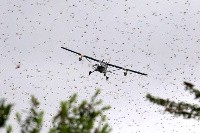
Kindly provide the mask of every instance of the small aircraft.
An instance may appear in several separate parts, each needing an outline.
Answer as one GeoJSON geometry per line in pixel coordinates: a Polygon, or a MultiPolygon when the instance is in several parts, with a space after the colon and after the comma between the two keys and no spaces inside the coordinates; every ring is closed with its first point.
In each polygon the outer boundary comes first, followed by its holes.
{"type": "Polygon", "coordinates": [[[83,56],[84,57],[87,59],[89,59],[100,63],[98,64],[96,64],[92,66],[96,68],[92,71],[89,71],[89,75],[96,71],[101,72],[99,73],[103,73],[106,78],[107,81],[109,77],[107,76],[106,75],[107,72],[111,72],[112,71],[107,71],[108,66],[110,66],[120,69],[124,70],[124,76],[126,76],[128,71],[136,73],[142,75],[147,75],[147,74],[136,71],[129,69],[124,68],[116,65],[110,64],[108,62],[104,62],[104,60],[98,60],[94,58],[87,56],[71,50],[63,47],[60,47],[63,49],[79,55],[80,57],[79,56],[79,61],[81,61],[83,56]]]}

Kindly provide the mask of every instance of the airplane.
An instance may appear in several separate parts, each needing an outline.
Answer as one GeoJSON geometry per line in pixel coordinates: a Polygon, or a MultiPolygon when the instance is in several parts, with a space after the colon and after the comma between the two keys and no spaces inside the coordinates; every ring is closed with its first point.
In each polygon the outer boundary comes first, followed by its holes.
{"type": "Polygon", "coordinates": [[[112,71],[107,71],[108,65],[109,66],[124,70],[124,76],[126,76],[128,71],[136,73],[142,75],[147,75],[147,74],[136,71],[129,69],[124,68],[116,65],[111,64],[107,62],[104,62],[104,58],[103,60],[98,60],[96,59],[82,54],[66,48],[64,47],[60,47],[63,49],[71,52],[76,54],[80,56],[79,59],[80,62],[82,59],[82,57],[86,57],[84,58],[89,59],[100,63],[98,64],[92,65],[96,67],[95,68],[93,71],[89,71],[89,75],[93,74],[92,73],[96,71],[102,73],[103,73],[106,78],[107,81],[109,78],[110,77],[106,76],[106,73],[109,72],[110,72],[112,71]]]}

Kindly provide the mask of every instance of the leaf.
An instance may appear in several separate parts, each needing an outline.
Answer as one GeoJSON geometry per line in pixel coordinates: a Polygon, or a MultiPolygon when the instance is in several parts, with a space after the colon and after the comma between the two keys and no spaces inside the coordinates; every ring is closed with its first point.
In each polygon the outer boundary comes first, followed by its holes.
{"type": "Polygon", "coordinates": [[[10,124],[7,128],[7,132],[6,130],[7,133],[11,133],[12,129],[12,126],[10,124]]]}
{"type": "Polygon", "coordinates": [[[20,124],[21,120],[21,117],[19,113],[17,111],[16,116],[17,120],[20,124]]]}
{"type": "Polygon", "coordinates": [[[100,89],[97,89],[97,90],[93,96],[92,95],[91,102],[93,103],[95,99],[100,93],[100,89]]]}
{"type": "Polygon", "coordinates": [[[77,94],[74,94],[69,101],[70,104],[74,102],[76,100],[77,94]]]}
{"type": "Polygon", "coordinates": [[[111,106],[104,106],[101,110],[103,111],[111,109],[111,106]]]}

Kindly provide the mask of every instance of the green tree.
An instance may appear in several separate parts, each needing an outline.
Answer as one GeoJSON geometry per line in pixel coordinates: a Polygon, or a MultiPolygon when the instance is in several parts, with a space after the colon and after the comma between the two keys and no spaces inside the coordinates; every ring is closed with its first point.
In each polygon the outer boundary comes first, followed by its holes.
{"type": "Polygon", "coordinates": [[[27,113],[26,111],[27,115],[25,119],[26,120],[22,120],[20,113],[16,113],[16,117],[19,124],[21,128],[21,133],[39,133],[42,127],[42,123],[43,117],[44,112],[43,111],[39,111],[38,108],[39,104],[40,104],[37,99],[33,96],[31,96],[31,107],[29,111],[27,113]]]}
{"type": "MultiPolygon", "coordinates": [[[[189,119],[191,118],[196,119],[196,118],[199,119],[200,117],[200,106],[195,104],[191,104],[183,102],[176,102],[169,99],[164,99],[157,97],[150,95],[152,94],[147,94],[146,97],[149,101],[156,104],[164,107],[165,109],[164,111],[168,112],[176,116],[182,116],[189,119]]],[[[192,95],[193,94],[196,100],[199,99],[200,99],[200,91],[194,88],[194,85],[188,82],[184,82],[185,88],[185,90],[189,91],[192,95]]]]}
{"type": "MultiPolygon", "coordinates": [[[[6,123],[10,114],[11,110],[13,106],[13,104],[6,104],[4,99],[0,99],[0,128],[2,128],[6,126],[6,123]]],[[[7,133],[10,133],[12,131],[12,127],[9,125],[7,128],[7,133]]]]}
{"type": "Polygon", "coordinates": [[[65,101],[61,102],[60,107],[61,105],[61,109],[55,117],[54,116],[53,123],[53,128],[51,128],[49,133],[92,133],[90,132],[99,133],[107,133],[111,131],[107,123],[103,123],[105,122],[105,116],[101,113],[104,111],[110,109],[110,106],[105,106],[99,109],[96,107],[102,103],[102,100],[96,100],[96,98],[100,92],[100,90],[97,90],[95,94],[91,98],[90,102],[85,101],[87,100],[82,101],[80,105],[75,105],[77,95],[75,94],[67,101],[65,101]],[[95,126],[95,121],[96,121],[99,120],[99,121],[96,128],[95,126]],[[99,119],[97,118],[100,117],[99,119]]]}
{"type": "MultiPolygon", "coordinates": [[[[97,100],[97,96],[100,94],[100,90],[98,89],[93,96],[92,96],[90,101],[83,100],[79,105],[77,102],[77,94],[72,95],[69,100],[65,101],[62,101],[60,104],[61,108],[53,119],[52,123],[54,127],[50,128],[49,133],[108,133],[112,130],[111,129],[107,123],[105,122],[106,118],[103,114],[103,112],[110,109],[110,106],[107,106],[99,107],[102,102],[102,100],[97,100]]],[[[22,120],[22,117],[20,113],[16,113],[17,122],[19,123],[21,129],[21,133],[38,133],[41,131],[42,127],[43,118],[44,112],[39,110],[38,108],[40,103],[38,101],[34,96],[31,96],[31,106],[29,111],[25,111],[26,114],[25,119],[22,120]]],[[[6,105],[4,100],[0,100],[0,128],[5,127],[5,124],[8,119],[11,109],[13,105],[11,104],[6,105]]],[[[12,131],[12,127],[8,125],[7,129],[7,133],[9,133],[12,131]]]]}

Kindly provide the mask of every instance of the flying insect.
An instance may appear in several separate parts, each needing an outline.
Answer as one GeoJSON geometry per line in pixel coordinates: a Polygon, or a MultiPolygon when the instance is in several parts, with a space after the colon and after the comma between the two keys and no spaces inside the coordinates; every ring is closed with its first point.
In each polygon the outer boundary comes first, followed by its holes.
{"type": "Polygon", "coordinates": [[[106,74],[108,73],[106,72],[112,72],[107,70],[108,66],[114,67],[120,69],[124,70],[124,76],[126,76],[128,71],[136,73],[142,75],[147,75],[147,74],[136,71],[129,69],[124,68],[120,66],[114,65],[104,61],[105,60],[100,60],[90,57],[74,51],[66,48],[64,47],[60,47],[63,49],[69,51],[78,55],[79,55],[79,61],[81,61],[84,56],[86,59],[89,59],[100,63],[98,64],[93,65],[94,69],[93,71],[89,71],[89,75],[90,75],[94,72],[96,71],[102,73],[103,73],[106,78],[107,81],[109,78],[106,74]]]}

